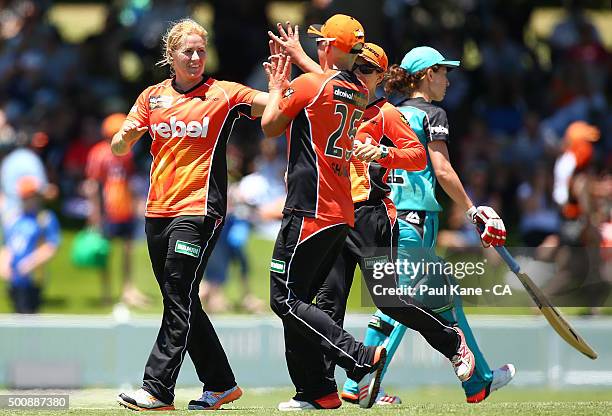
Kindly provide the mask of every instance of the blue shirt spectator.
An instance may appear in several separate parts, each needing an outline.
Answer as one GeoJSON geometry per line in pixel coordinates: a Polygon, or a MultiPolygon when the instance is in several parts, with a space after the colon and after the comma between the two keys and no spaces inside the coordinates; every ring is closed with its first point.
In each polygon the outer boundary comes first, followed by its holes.
{"type": "Polygon", "coordinates": [[[19,179],[16,184],[17,193],[21,199],[23,209],[22,213],[18,214],[11,223],[7,224],[5,230],[5,244],[0,252],[0,275],[9,282],[8,290],[16,313],[36,313],[40,307],[42,282],[41,275],[34,273],[39,269],[55,255],[60,241],[60,227],[56,216],[52,212],[40,209],[41,185],[37,179],[31,176],[26,176],[19,179]]]}
{"type": "Polygon", "coordinates": [[[5,238],[6,245],[11,254],[10,269],[10,285],[16,287],[32,286],[34,282],[32,273],[23,273],[19,266],[21,261],[25,259],[33,253],[42,241],[57,247],[60,241],[60,228],[58,220],[53,212],[45,210],[37,213],[21,213],[12,224],[7,227],[5,238]]]}

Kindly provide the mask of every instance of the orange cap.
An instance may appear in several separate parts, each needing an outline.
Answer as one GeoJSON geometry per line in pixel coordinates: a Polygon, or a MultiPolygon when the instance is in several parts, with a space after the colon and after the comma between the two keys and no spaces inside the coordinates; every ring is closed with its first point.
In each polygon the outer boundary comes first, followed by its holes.
{"type": "Polygon", "coordinates": [[[575,121],[568,126],[565,133],[565,141],[568,151],[574,154],[576,161],[577,168],[581,168],[587,165],[591,161],[593,154],[593,147],[592,142],[596,142],[600,137],[600,132],[598,128],[583,121],[575,121]]]}
{"type": "Polygon", "coordinates": [[[359,21],[352,17],[342,14],[336,14],[331,17],[322,25],[311,25],[308,29],[308,35],[311,37],[331,41],[333,46],[346,53],[356,54],[360,52],[365,41],[365,36],[363,27],[359,21]]]}
{"type": "Polygon", "coordinates": [[[386,54],[384,50],[379,46],[373,43],[365,43],[361,52],[359,56],[368,62],[380,68],[383,72],[387,70],[388,66],[388,59],[386,54]]]}
{"type": "Polygon", "coordinates": [[[575,121],[570,124],[567,128],[565,132],[565,137],[566,143],[570,144],[576,141],[582,141],[595,142],[599,140],[600,136],[600,132],[598,128],[583,121],[575,121]]]}
{"type": "Polygon", "coordinates": [[[28,198],[35,195],[39,193],[40,189],[40,182],[36,177],[32,176],[24,176],[19,178],[16,185],[17,193],[21,199],[28,198]]]}
{"type": "Polygon", "coordinates": [[[120,113],[113,113],[105,118],[102,123],[102,127],[101,128],[103,137],[106,139],[110,139],[116,133],[120,130],[122,125],[126,118],[126,114],[120,113]]]}

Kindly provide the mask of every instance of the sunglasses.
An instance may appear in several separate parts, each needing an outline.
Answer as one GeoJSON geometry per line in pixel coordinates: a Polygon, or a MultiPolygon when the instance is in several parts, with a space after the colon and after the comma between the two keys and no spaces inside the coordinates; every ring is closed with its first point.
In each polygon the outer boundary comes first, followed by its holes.
{"type": "Polygon", "coordinates": [[[358,70],[363,74],[367,75],[371,74],[376,71],[376,72],[380,73],[384,72],[379,68],[368,64],[362,64],[360,65],[355,65],[354,69],[358,70]]]}

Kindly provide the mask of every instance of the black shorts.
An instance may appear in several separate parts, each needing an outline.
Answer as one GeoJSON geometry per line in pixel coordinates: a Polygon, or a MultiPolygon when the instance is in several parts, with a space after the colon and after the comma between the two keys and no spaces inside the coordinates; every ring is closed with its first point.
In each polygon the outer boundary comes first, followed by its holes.
{"type": "Polygon", "coordinates": [[[134,235],[135,226],[136,222],[133,220],[122,222],[104,222],[103,227],[103,233],[105,238],[110,239],[115,238],[119,238],[127,240],[132,240],[134,235]]]}

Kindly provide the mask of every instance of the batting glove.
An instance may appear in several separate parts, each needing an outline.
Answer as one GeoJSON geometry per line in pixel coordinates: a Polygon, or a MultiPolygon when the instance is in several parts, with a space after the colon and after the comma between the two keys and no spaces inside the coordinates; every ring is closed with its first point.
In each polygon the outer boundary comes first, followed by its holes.
{"type": "Polygon", "coordinates": [[[506,239],[506,230],[503,221],[492,207],[482,206],[477,207],[473,206],[465,213],[468,220],[473,223],[480,234],[482,244],[484,247],[495,246],[504,246],[506,239]]]}

